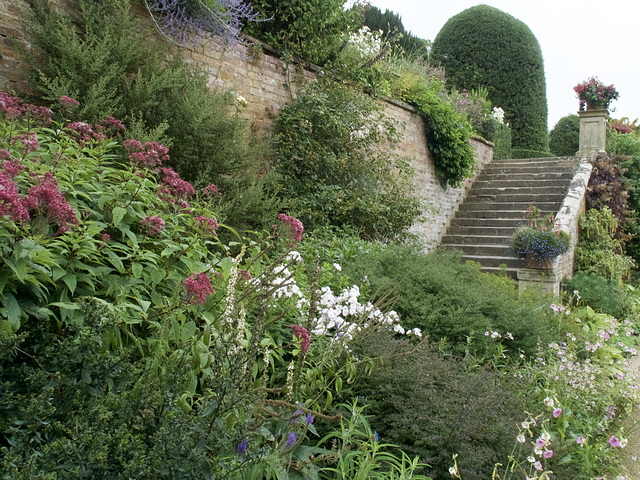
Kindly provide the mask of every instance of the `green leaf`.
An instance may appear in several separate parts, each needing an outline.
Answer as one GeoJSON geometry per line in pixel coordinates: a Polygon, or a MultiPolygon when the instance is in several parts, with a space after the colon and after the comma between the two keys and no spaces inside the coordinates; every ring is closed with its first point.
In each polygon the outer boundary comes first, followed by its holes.
{"type": "Polygon", "coordinates": [[[113,219],[113,225],[116,226],[120,223],[126,213],[126,209],[122,207],[118,206],[114,207],[112,211],[113,219]]]}
{"type": "Polygon", "coordinates": [[[62,277],[62,279],[69,289],[71,295],[73,295],[75,291],[77,284],[77,279],[75,275],[70,273],[68,273],[62,277]]]}
{"type": "Polygon", "coordinates": [[[54,302],[49,304],[49,306],[57,306],[63,309],[70,310],[79,310],[81,306],[76,303],[70,302],[54,302]]]}
{"type": "Polygon", "coordinates": [[[22,313],[21,309],[15,297],[11,293],[7,293],[7,294],[3,300],[3,304],[6,312],[9,324],[14,332],[15,332],[20,328],[20,324],[22,313]]]}
{"type": "Polygon", "coordinates": [[[142,278],[143,268],[143,266],[139,263],[133,263],[132,266],[132,272],[134,277],[140,279],[138,278],[142,278]]]}

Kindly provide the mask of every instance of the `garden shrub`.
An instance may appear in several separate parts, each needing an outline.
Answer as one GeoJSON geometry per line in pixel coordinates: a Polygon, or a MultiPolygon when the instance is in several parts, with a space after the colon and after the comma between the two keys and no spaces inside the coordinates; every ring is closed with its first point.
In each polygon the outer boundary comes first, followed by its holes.
{"type": "Polygon", "coordinates": [[[501,341],[510,356],[518,356],[521,350],[527,355],[534,355],[538,341],[547,342],[555,336],[560,325],[550,319],[551,313],[545,310],[543,297],[529,293],[519,294],[517,288],[510,280],[493,275],[480,273],[479,264],[461,263],[461,251],[440,251],[430,254],[423,254],[418,248],[397,246],[390,246],[380,251],[366,252],[352,262],[345,262],[344,272],[355,280],[360,282],[366,275],[370,293],[389,293],[396,300],[393,306],[407,327],[418,327],[434,341],[446,339],[445,343],[457,354],[464,354],[467,350],[481,357],[494,348],[494,340],[484,333],[498,332],[502,336],[501,341]]]}
{"type": "Polygon", "coordinates": [[[611,280],[620,282],[630,276],[630,272],[636,265],[632,258],[624,254],[624,242],[619,235],[618,220],[607,206],[600,209],[590,209],[580,219],[580,241],[574,251],[574,264],[576,270],[596,273],[607,277],[611,280]]]}
{"type": "Polygon", "coordinates": [[[285,2],[273,0],[253,0],[251,4],[255,11],[260,14],[259,21],[247,23],[242,31],[286,52],[292,53],[318,65],[322,65],[327,61],[333,59],[338,53],[342,45],[341,34],[348,34],[357,29],[360,12],[355,9],[348,10],[344,8],[345,0],[290,0],[285,2]]]}
{"type": "Polygon", "coordinates": [[[333,82],[312,84],[291,104],[283,109],[275,121],[275,164],[277,172],[282,176],[281,193],[290,209],[310,230],[327,225],[354,228],[363,238],[388,240],[402,237],[420,214],[420,202],[412,196],[414,188],[412,181],[414,173],[407,160],[391,150],[400,137],[397,123],[383,114],[381,105],[369,97],[345,86],[333,82]]]}
{"type": "Polygon", "coordinates": [[[580,118],[576,114],[563,117],[559,120],[549,134],[549,150],[556,156],[574,156],[579,149],[580,118]]]}
{"type": "Polygon", "coordinates": [[[518,431],[516,427],[526,406],[523,394],[527,384],[484,368],[473,368],[473,360],[464,361],[441,355],[436,345],[425,341],[413,349],[402,340],[386,336],[376,335],[365,343],[356,343],[355,353],[362,357],[375,355],[382,357],[370,376],[360,378],[352,388],[353,394],[360,396],[363,402],[370,406],[370,424],[378,433],[380,441],[395,443],[411,456],[417,455],[430,466],[424,472],[434,478],[448,478],[453,455],[458,454],[457,462],[461,478],[472,480],[484,480],[491,477],[495,464],[501,462],[510,455],[518,431]],[[397,354],[409,350],[407,354],[397,354]]]}
{"type": "Polygon", "coordinates": [[[176,54],[169,60],[168,44],[142,28],[139,20],[132,14],[130,0],[107,2],[78,0],[76,14],[70,16],[50,2],[33,0],[34,17],[30,23],[30,37],[34,47],[31,57],[31,77],[39,98],[53,104],[64,95],[75,98],[81,104],[72,112],[67,112],[72,118],[94,123],[108,116],[122,119],[127,126],[137,125],[148,131],[158,130],[163,136],[152,139],[172,146],[172,156],[165,163],[180,173],[181,177],[201,187],[215,182],[229,204],[224,219],[240,227],[264,226],[277,212],[277,207],[266,191],[273,178],[257,175],[263,167],[264,146],[245,120],[240,118],[239,111],[243,108],[230,93],[207,88],[208,76],[196,67],[190,67],[176,54]]]}
{"type": "Polygon", "coordinates": [[[626,159],[618,155],[613,155],[605,153],[599,153],[592,162],[593,167],[585,197],[587,209],[600,209],[607,207],[616,220],[616,229],[613,233],[621,242],[620,247],[623,251],[628,238],[624,230],[626,226],[633,223],[633,214],[628,205],[629,193],[629,181],[625,176],[626,171],[622,164],[626,159]]]}
{"type": "MultiPolygon", "coordinates": [[[[378,466],[371,466],[372,455],[381,447],[342,429],[341,412],[362,426],[361,414],[332,404],[344,385],[357,377],[359,366],[347,346],[354,337],[399,325],[397,315],[361,301],[356,284],[335,295],[320,272],[309,281],[294,245],[302,241],[303,224],[287,214],[279,214],[275,231],[243,236],[216,220],[216,185],[197,190],[164,164],[170,151],[159,143],[122,140],[123,126],[113,117],[105,123],[52,122],[49,109],[26,104],[0,91],[0,379],[0,468],[10,478],[167,478],[280,478],[288,469],[317,476],[338,462],[326,445],[312,437],[327,434],[350,440],[341,448],[357,470],[397,468],[410,472],[416,467],[380,451],[378,466]],[[221,240],[224,229],[234,236],[232,243],[221,240]],[[322,454],[326,461],[320,465],[309,456],[322,454]]],[[[77,105],[76,99],[61,98],[63,105],[77,105]]]]}
{"type": "MultiPolygon", "coordinates": [[[[383,13],[379,8],[370,4],[364,4],[363,23],[372,31],[382,31],[384,38],[391,43],[391,45],[395,52],[409,58],[421,58],[427,61],[429,41],[415,36],[410,32],[405,29],[400,15],[388,9],[383,13]]],[[[354,8],[360,8],[357,4],[354,8]]]]}
{"type": "Polygon", "coordinates": [[[505,112],[505,119],[511,127],[513,147],[531,150],[546,151],[548,147],[547,108],[546,87],[543,58],[538,41],[527,26],[507,13],[486,5],[479,5],[470,8],[450,18],[434,39],[430,59],[434,63],[442,65],[446,71],[448,88],[469,90],[485,86],[492,104],[502,107],[505,112]]]}
{"type": "Polygon", "coordinates": [[[598,312],[605,313],[620,319],[626,318],[635,311],[635,307],[632,302],[627,302],[627,293],[617,280],[612,280],[594,272],[588,273],[584,271],[579,271],[570,279],[565,280],[565,288],[568,295],[575,291],[579,292],[578,294],[581,298],[581,303],[590,307],[598,312]]]}
{"type": "Polygon", "coordinates": [[[515,158],[512,153],[511,142],[511,128],[507,125],[494,118],[486,118],[478,129],[478,134],[484,138],[494,143],[493,158],[496,159],[508,159],[515,158]]]}

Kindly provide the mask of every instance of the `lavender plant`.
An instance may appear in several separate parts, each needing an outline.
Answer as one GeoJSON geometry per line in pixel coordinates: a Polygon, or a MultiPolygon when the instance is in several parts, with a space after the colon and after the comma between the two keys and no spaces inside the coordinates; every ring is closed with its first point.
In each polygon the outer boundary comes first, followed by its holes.
{"type": "Polygon", "coordinates": [[[240,33],[245,21],[254,21],[258,19],[259,13],[254,11],[250,3],[243,0],[144,0],[145,5],[158,29],[164,36],[181,45],[195,45],[203,38],[209,35],[219,35],[225,43],[232,43],[240,40],[240,33]]]}

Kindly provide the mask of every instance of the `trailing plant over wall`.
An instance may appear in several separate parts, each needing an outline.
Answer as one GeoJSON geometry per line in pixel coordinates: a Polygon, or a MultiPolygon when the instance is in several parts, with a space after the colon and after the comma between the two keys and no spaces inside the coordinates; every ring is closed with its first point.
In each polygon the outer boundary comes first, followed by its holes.
{"type": "Polygon", "coordinates": [[[413,196],[414,186],[412,180],[414,173],[407,160],[392,152],[400,137],[397,123],[383,114],[381,105],[370,97],[341,84],[329,81],[321,82],[307,86],[306,91],[281,111],[275,122],[276,171],[282,176],[281,194],[292,211],[311,229],[323,226],[350,227],[357,230],[364,238],[388,240],[402,237],[420,214],[420,201],[413,196]]]}
{"type": "Polygon", "coordinates": [[[513,132],[513,147],[546,152],[548,145],[546,86],[542,53],[537,39],[525,24],[506,13],[486,5],[479,5],[470,8],[450,18],[434,39],[430,58],[432,62],[441,64],[446,70],[448,88],[468,90],[486,86],[491,103],[503,108],[513,132]]]}
{"type": "Polygon", "coordinates": [[[258,15],[253,9],[250,3],[240,0],[144,0],[144,4],[152,16],[159,31],[164,35],[181,45],[197,43],[204,35],[219,35],[227,44],[237,41],[244,22],[256,20],[258,15]]]}
{"type": "Polygon", "coordinates": [[[406,76],[397,81],[393,86],[394,95],[417,108],[420,114],[425,117],[425,123],[428,145],[434,160],[436,172],[441,178],[444,184],[448,184],[457,188],[465,178],[471,177],[476,166],[473,149],[469,143],[472,127],[466,114],[458,113],[450,102],[442,98],[442,85],[436,81],[429,83],[423,78],[415,76],[406,76]]]}

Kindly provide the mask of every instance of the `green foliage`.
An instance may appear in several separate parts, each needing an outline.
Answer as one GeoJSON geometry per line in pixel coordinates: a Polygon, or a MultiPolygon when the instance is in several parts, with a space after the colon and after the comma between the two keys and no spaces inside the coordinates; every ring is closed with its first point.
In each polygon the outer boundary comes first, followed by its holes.
{"type": "Polygon", "coordinates": [[[443,183],[458,187],[465,178],[470,178],[476,165],[473,150],[469,142],[472,129],[468,118],[465,114],[457,112],[451,103],[441,98],[442,86],[438,81],[429,82],[423,78],[412,75],[408,75],[401,78],[392,88],[392,92],[399,98],[416,107],[421,115],[425,117],[425,125],[428,145],[433,157],[436,172],[441,178],[443,183]]]}
{"type": "Polygon", "coordinates": [[[623,251],[628,237],[624,231],[625,227],[633,223],[633,213],[629,208],[628,202],[629,194],[629,181],[624,175],[626,171],[622,165],[626,158],[616,155],[601,153],[592,161],[593,167],[586,194],[586,209],[600,209],[607,207],[617,222],[616,229],[613,233],[620,242],[620,247],[623,251]]]}
{"type": "Polygon", "coordinates": [[[520,148],[512,148],[511,150],[512,154],[512,158],[518,159],[539,158],[550,158],[555,155],[546,151],[533,150],[520,148]]]}
{"type": "Polygon", "coordinates": [[[578,291],[582,304],[588,305],[596,311],[601,313],[605,313],[619,319],[632,318],[637,314],[637,294],[633,291],[629,285],[621,286],[620,282],[606,278],[598,273],[593,272],[589,273],[582,271],[578,271],[572,278],[565,281],[565,289],[567,293],[578,291]]]}
{"type": "Polygon", "coordinates": [[[342,45],[341,35],[356,30],[357,17],[356,10],[344,10],[345,0],[256,0],[251,2],[254,10],[258,12],[263,20],[255,22],[249,22],[244,28],[244,32],[284,51],[292,53],[321,66],[327,61],[335,58],[342,45]]]}
{"type": "Polygon", "coordinates": [[[390,151],[400,138],[396,122],[383,115],[381,105],[369,97],[339,84],[330,82],[310,85],[304,95],[299,96],[292,104],[284,108],[275,122],[276,168],[283,180],[281,187],[283,196],[293,212],[310,229],[328,225],[355,228],[364,238],[391,239],[403,236],[421,212],[419,202],[412,194],[414,187],[412,183],[413,172],[407,160],[390,151]]]}
{"type": "Polygon", "coordinates": [[[623,243],[617,234],[619,225],[617,218],[607,206],[600,209],[590,209],[580,219],[580,241],[574,252],[574,262],[576,270],[584,271],[588,273],[593,272],[607,277],[611,280],[621,282],[624,278],[628,278],[631,270],[636,265],[633,259],[624,254],[623,243]]]}
{"type": "Polygon", "coordinates": [[[33,0],[35,16],[29,27],[35,51],[31,57],[32,79],[39,97],[55,105],[64,94],[80,101],[80,106],[73,114],[73,118],[94,123],[108,116],[124,120],[127,125],[136,125],[152,132],[162,126],[163,137],[151,139],[173,146],[171,158],[167,163],[178,171],[182,177],[199,186],[215,183],[230,203],[225,213],[226,219],[239,227],[265,225],[277,212],[277,206],[265,193],[265,185],[274,179],[260,177],[262,147],[257,136],[240,116],[232,95],[221,91],[212,91],[207,87],[208,77],[204,71],[189,67],[177,55],[168,61],[168,45],[155,39],[153,30],[144,30],[131,11],[130,0],[119,0],[111,2],[78,1],[77,15],[71,16],[56,8],[51,2],[33,0]]]}
{"type": "Polygon", "coordinates": [[[550,320],[549,314],[540,307],[545,298],[528,293],[519,294],[515,285],[508,280],[494,275],[481,273],[478,264],[460,262],[461,253],[456,251],[438,251],[432,254],[424,254],[418,248],[395,246],[390,246],[384,249],[366,252],[351,263],[346,262],[344,270],[352,279],[361,280],[366,276],[372,292],[391,292],[396,301],[393,306],[408,328],[418,327],[435,342],[441,339],[456,353],[463,354],[468,350],[482,357],[495,348],[493,339],[485,336],[485,332],[499,331],[503,338],[502,342],[509,355],[518,356],[520,349],[527,355],[535,354],[539,338],[543,343],[551,341],[560,325],[550,320]],[[508,339],[507,332],[513,334],[514,340],[508,339]]]}
{"type": "Polygon", "coordinates": [[[446,70],[448,87],[468,90],[486,86],[491,103],[502,107],[505,112],[505,118],[513,130],[513,147],[546,152],[548,146],[547,131],[547,101],[543,59],[539,44],[531,31],[525,24],[504,12],[486,5],[478,5],[462,12],[449,19],[434,40],[430,58],[432,62],[441,64],[446,70]]]}
{"type": "Polygon", "coordinates": [[[495,118],[487,118],[482,123],[478,129],[478,134],[484,138],[494,143],[493,158],[496,159],[508,159],[515,158],[512,153],[511,142],[511,129],[508,125],[501,123],[495,118]]]}
{"type": "Polygon", "coordinates": [[[560,119],[551,131],[549,137],[549,150],[556,156],[574,156],[579,149],[580,118],[576,115],[568,115],[560,119]]]}
{"type": "MultiPolygon", "coordinates": [[[[329,453],[310,437],[321,436],[313,421],[330,433],[340,420],[340,408],[332,407],[334,397],[358,375],[359,362],[351,356],[347,343],[359,332],[366,334],[391,327],[398,319],[358,300],[357,286],[336,298],[326,285],[335,278],[318,270],[309,279],[297,253],[289,251],[292,238],[284,222],[273,235],[256,234],[250,239],[216,222],[215,199],[198,192],[156,160],[165,150],[162,145],[125,143],[131,164],[122,159],[123,144],[109,138],[82,138],[73,124],[38,127],[14,119],[0,122],[2,204],[0,230],[0,468],[12,478],[230,478],[274,478],[300,480],[302,472],[315,477],[338,462],[330,458],[320,467],[311,456],[329,453]],[[328,307],[340,312],[344,329],[327,327],[316,333],[316,320],[328,307]],[[230,242],[221,241],[223,229],[235,238],[230,242]],[[354,312],[343,315],[347,297],[354,312]]],[[[410,473],[414,467],[406,457],[387,457],[382,466],[410,473]]],[[[362,438],[354,438],[345,448],[365,452],[362,438]]],[[[369,462],[367,455],[349,454],[355,465],[369,462]]],[[[12,98],[3,97],[2,112],[12,98]]]]}
{"type": "Polygon", "coordinates": [[[510,454],[517,431],[516,426],[525,407],[524,397],[518,394],[526,389],[524,383],[484,368],[473,368],[473,358],[466,361],[441,355],[433,343],[423,342],[413,349],[402,340],[378,334],[365,343],[357,343],[355,349],[356,355],[381,356],[370,376],[360,378],[351,390],[370,406],[372,428],[378,432],[381,441],[394,443],[411,456],[418,455],[421,461],[430,465],[423,470],[435,478],[448,478],[453,454],[459,454],[458,470],[464,479],[479,480],[490,478],[495,464],[502,461],[510,454]],[[408,350],[406,354],[397,354],[408,350]]]}
{"type": "MultiPolygon", "coordinates": [[[[390,42],[396,53],[400,53],[410,58],[422,58],[426,60],[428,56],[429,41],[420,38],[407,31],[404,26],[400,15],[391,11],[387,8],[384,13],[377,7],[366,3],[364,7],[363,24],[369,27],[370,31],[377,31],[382,30],[384,38],[390,42]]],[[[360,8],[357,5],[352,8],[360,8]]]]}

